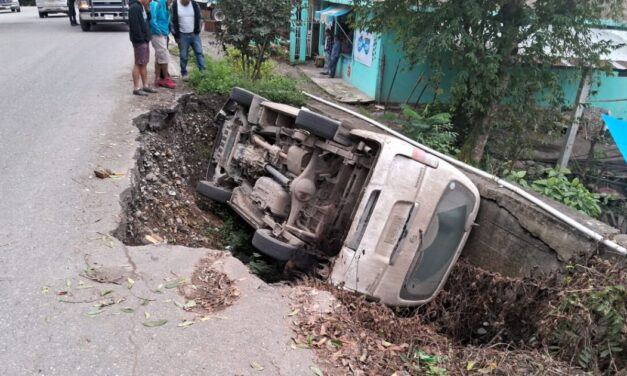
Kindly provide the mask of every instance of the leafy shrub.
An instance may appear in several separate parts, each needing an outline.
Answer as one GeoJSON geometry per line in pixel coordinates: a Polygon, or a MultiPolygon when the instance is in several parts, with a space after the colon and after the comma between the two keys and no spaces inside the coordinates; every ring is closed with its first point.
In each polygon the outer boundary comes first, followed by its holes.
{"type": "MultiPolygon", "coordinates": [[[[241,51],[235,48],[231,47],[227,49],[225,60],[233,69],[238,75],[245,75],[245,71],[242,65],[242,60],[243,62],[241,51]]],[[[265,78],[271,76],[275,68],[275,64],[272,60],[266,59],[261,64],[259,72],[259,78],[265,78]]]]}
{"type": "Polygon", "coordinates": [[[242,70],[243,74],[253,80],[261,79],[262,66],[266,62],[273,44],[281,35],[282,31],[289,28],[289,21],[292,4],[288,1],[280,0],[229,0],[220,3],[220,8],[225,16],[221,30],[217,35],[218,40],[239,50],[239,66],[242,70]]]}
{"type": "Polygon", "coordinates": [[[549,338],[549,348],[556,355],[573,359],[579,366],[596,374],[601,374],[606,370],[611,375],[627,365],[624,350],[627,345],[626,325],[627,321],[627,290],[625,286],[625,269],[619,268],[605,259],[596,269],[572,264],[567,266],[568,275],[564,278],[561,301],[547,316],[547,323],[554,322],[553,329],[549,338]]]}
{"type": "Polygon", "coordinates": [[[572,172],[567,169],[545,169],[543,172],[544,177],[540,179],[534,180],[529,185],[524,178],[526,175],[526,171],[505,171],[505,179],[516,183],[524,187],[529,187],[533,190],[545,196],[555,200],[584,213],[592,217],[598,217],[601,213],[601,209],[600,205],[602,196],[598,194],[590,192],[581,182],[579,178],[570,179],[566,176],[572,172]]]}
{"type": "Polygon", "coordinates": [[[238,86],[254,92],[272,101],[286,103],[298,106],[304,104],[304,98],[297,86],[297,81],[287,77],[276,75],[270,72],[261,78],[255,81],[251,80],[247,75],[233,65],[235,60],[224,59],[222,60],[215,60],[207,58],[205,71],[199,71],[195,70],[190,73],[190,83],[195,90],[200,94],[209,93],[228,95],[233,87],[238,86]]]}
{"type": "Polygon", "coordinates": [[[402,110],[396,121],[401,127],[404,134],[422,144],[442,153],[452,155],[457,153],[458,151],[455,147],[457,137],[457,133],[452,130],[451,117],[450,113],[438,113],[434,115],[430,115],[427,108],[422,114],[405,105],[402,110]]]}

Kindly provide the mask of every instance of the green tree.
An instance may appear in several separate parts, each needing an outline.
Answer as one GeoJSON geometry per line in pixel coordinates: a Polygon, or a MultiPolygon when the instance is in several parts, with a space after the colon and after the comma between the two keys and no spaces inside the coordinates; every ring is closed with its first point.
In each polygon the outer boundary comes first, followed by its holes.
{"type": "Polygon", "coordinates": [[[220,7],[226,19],[222,22],[221,32],[218,33],[218,38],[222,43],[232,46],[240,51],[239,61],[242,69],[253,81],[260,77],[263,64],[269,53],[269,46],[279,37],[281,32],[286,30],[289,26],[291,2],[286,0],[226,0],[220,2],[220,7]]]}
{"type": "Polygon", "coordinates": [[[456,72],[451,89],[453,109],[471,125],[459,154],[462,159],[478,164],[482,158],[495,119],[502,110],[514,116],[527,114],[531,110],[529,106],[540,93],[546,102],[555,106],[562,105],[561,77],[550,67],[564,59],[579,67],[605,67],[602,56],[616,46],[607,41],[595,41],[592,30],[601,18],[612,12],[622,11],[623,2],[619,0],[445,0],[356,0],[358,15],[357,26],[377,32],[388,32],[392,34],[412,63],[425,62],[437,73],[447,70],[456,72]]]}

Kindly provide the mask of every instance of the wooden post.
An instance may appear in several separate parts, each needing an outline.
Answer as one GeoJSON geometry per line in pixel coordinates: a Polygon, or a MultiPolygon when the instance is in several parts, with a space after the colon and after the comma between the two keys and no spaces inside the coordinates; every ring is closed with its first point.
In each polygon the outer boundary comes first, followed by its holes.
{"type": "Polygon", "coordinates": [[[589,68],[584,68],[575,103],[575,110],[572,122],[567,132],[562,150],[558,159],[557,166],[560,169],[567,168],[568,164],[576,138],[581,118],[583,114],[584,106],[588,99],[589,91],[590,93],[592,70],[589,68]]]}

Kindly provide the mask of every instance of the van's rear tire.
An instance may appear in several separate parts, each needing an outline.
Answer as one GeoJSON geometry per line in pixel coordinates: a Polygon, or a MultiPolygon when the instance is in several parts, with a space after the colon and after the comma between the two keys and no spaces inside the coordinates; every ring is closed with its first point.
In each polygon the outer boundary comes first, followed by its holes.
{"type": "Polygon", "coordinates": [[[327,140],[333,140],[340,126],[339,122],[322,115],[306,110],[300,110],[295,121],[295,126],[298,128],[304,129],[308,131],[312,134],[327,140]]]}
{"type": "Polygon", "coordinates": [[[44,18],[44,14],[40,12],[39,11],[39,16],[40,18],[44,18]]]}
{"type": "Polygon", "coordinates": [[[256,230],[252,240],[252,245],[262,253],[279,261],[288,261],[298,252],[302,252],[302,248],[281,241],[272,236],[272,232],[267,229],[259,229],[256,230]]]}

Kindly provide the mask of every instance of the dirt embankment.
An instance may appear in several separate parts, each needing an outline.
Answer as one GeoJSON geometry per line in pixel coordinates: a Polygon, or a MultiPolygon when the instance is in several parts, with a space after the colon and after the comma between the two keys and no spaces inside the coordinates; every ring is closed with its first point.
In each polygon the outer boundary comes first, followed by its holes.
{"type": "MultiPolygon", "coordinates": [[[[393,309],[341,290],[314,279],[294,283],[295,291],[327,290],[337,297],[331,309],[323,312],[308,310],[311,293],[298,294],[294,299],[294,348],[304,347],[316,349],[325,374],[381,375],[494,374],[508,375],[533,374],[580,374],[586,370],[596,373],[619,374],[627,365],[627,307],[627,269],[623,261],[614,264],[594,258],[571,265],[566,275],[530,280],[510,279],[477,268],[462,259],[455,267],[443,291],[430,303],[417,309],[393,309]]],[[[161,241],[195,247],[221,248],[230,245],[244,246],[250,242],[250,231],[224,208],[201,199],[195,192],[196,183],[204,175],[216,131],[212,124],[214,116],[225,101],[220,96],[183,96],[175,109],[156,110],[137,118],[136,123],[141,131],[135,178],[125,200],[126,215],[115,234],[127,244],[135,245],[161,241]]],[[[216,291],[225,291],[225,301],[219,304],[228,305],[238,294],[230,282],[205,270],[195,276],[204,284],[209,295],[216,291]]],[[[260,262],[259,256],[251,253],[247,256],[254,273],[276,273],[281,267],[260,262]]],[[[213,310],[212,302],[194,296],[206,309],[213,310]]]]}
{"type": "Polygon", "coordinates": [[[200,97],[187,95],[181,98],[175,109],[160,109],[154,110],[135,119],[135,124],[140,130],[140,146],[137,158],[137,166],[132,185],[124,200],[126,216],[114,235],[129,245],[139,245],[159,241],[195,247],[220,248],[224,245],[222,239],[213,229],[222,226],[222,220],[210,211],[203,210],[194,189],[199,179],[203,177],[211,151],[216,130],[213,126],[214,112],[224,104],[224,98],[213,96],[204,96],[200,97]]]}

